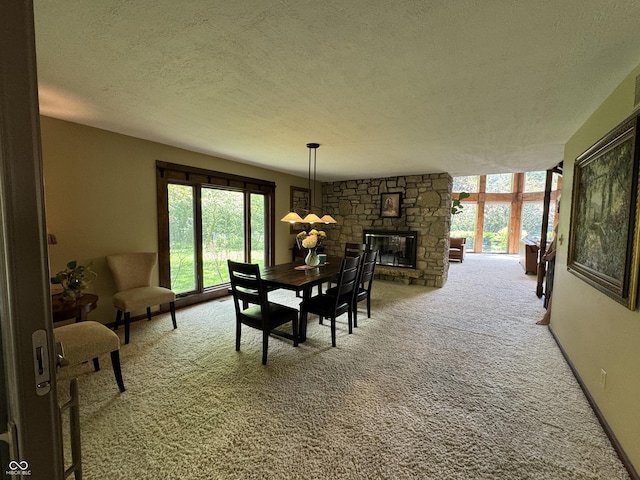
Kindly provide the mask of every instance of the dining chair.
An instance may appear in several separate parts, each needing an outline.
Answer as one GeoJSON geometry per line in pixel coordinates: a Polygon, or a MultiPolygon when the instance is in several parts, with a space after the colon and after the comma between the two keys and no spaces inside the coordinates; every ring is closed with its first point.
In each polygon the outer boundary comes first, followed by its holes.
{"type": "Polygon", "coordinates": [[[231,287],[236,314],[236,351],[240,351],[241,329],[242,324],[263,331],[262,365],[266,365],[267,359],[269,335],[274,329],[289,322],[292,322],[292,334],[294,347],[298,347],[298,310],[284,305],[268,301],[267,290],[260,276],[260,269],[258,264],[251,264],[236,262],[228,259],[228,265],[231,287]]]}
{"type": "Polygon", "coordinates": [[[353,303],[353,293],[356,286],[360,257],[347,257],[342,260],[337,286],[333,288],[331,294],[328,293],[320,294],[302,302],[300,306],[301,311],[318,315],[321,325],[324,318],[331,318],[331,336],[332,346],[336,347],[336,318],[345,313],[348,313],[348,330],[351,335],[352,331],[352,322],[351,307],[353,303]]]}
{"type": "Polygon", "coordinates": [[[83,321],[54,328],[54,339],[61,344],[60,360],[63,367],[77,365],[93,359],[94,371],[100,371],[99,356],[109,353],[110,355],[115,378],[120,392],[125,391],[121,370],[119,352],[120,340],[117,334],[102,324],[94,321],[83,321]]]}
{"type": "Polygon", "coordinates": [[[131,312],[146,308],[147,318],[151,321],[151,306],[169,304],[174,329],[177,328],[175,309],[175,293],[167,288],[151,285],[151,277],[153,269],[157,262],[157,252],[137,252],[111,255],[107,256],[106,260],[115,282],[117,291],[113,298],[113,305],[117,309],[115,327],[116,331],[124,313],[125,333],[125,344],[129,344],[130,330],[130,318],[131,312]]]}
{"type": "Polygon", "coordinates": [[[366,244],[358,243],[347,242],[345,245],[344,256],[347,257],[351,257],[358,256],[366,250],[366,244]]]}
{"type": "MultiPolygon", "coordinates": [[[[344,257],[355,257],[360,256],[363,252],[368,251],[369,247],[367,244],[351,242],[346,242],[344,252],[344,257]]],[[[336,284],[335,280],[330,280],[328,283],[328,288],[332,288],[332,286],[336,284]]],[[[318,291],[321,293],[321,290],[318,291]]]]}
{"type": "Polygon", "coordinates": [[[357,329],[357,309],[358,303],[366,299],[367,314],[367,318],[371,318],[371,293],[377,259],[378,251],[368,251],[362,255],[359,276],[356,289],[353,296],[353,303],[352,307],[353,311],[353,324],[357,329]]]}

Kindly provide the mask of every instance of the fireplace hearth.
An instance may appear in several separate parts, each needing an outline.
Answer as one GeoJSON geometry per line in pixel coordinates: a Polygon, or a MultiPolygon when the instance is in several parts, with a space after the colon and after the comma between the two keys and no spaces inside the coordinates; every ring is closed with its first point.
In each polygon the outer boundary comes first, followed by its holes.
{"type": "Polygon", "coordinates": [[[372,250],[379,250],[379,255],[377,264],[398,267],[416,269],[417,231],[385,231],[365,230],[363,233],[363,242],[372,250]]]}

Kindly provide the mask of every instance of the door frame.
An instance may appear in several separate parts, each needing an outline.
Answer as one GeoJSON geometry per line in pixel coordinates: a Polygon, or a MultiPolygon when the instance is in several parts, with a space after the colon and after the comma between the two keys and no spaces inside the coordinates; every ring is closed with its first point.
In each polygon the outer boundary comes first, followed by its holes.
{"type": "Polygon", "coordinates": [[[47,245],[36,67],[34,14],[31,0],[3,0],[0,4],[0,248],[0,329],[2,340],[0,391],[0,475],[27,475],[31,478],[61,480],[63,476],[62,440],[57,392],[47,245]],[[38,363],[42,368],[38,375],[38,363]]]}

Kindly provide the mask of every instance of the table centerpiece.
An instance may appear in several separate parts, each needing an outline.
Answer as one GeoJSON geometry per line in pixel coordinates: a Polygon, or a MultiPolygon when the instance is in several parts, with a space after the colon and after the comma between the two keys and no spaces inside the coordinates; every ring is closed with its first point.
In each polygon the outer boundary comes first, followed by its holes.
{"type": "Polygon", "coordinates": [[[299,248],[304,248],[308,250],[308,252],[304,260],[306,265],[311,266],[316,266],[320,263],[318,258],[317,249],[321,246],[322,242],[326,237],[326,232],[312,228],[309,232],[303,231],[297,234],[296,239],[299,248]]]}

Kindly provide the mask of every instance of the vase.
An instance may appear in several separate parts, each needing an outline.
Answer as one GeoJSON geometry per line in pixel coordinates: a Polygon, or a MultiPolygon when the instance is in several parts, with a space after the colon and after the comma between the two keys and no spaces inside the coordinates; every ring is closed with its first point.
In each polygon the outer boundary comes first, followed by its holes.
{"type": "Polygon", "coordinates": [[[61,295],[62,299],[67,302],[74,302],[80,298],[83,294],[84,293],[80,290],[71,289],[67,288],[64,288],[61,295]]]}
{"type": "Polygon", "coordinates": [[[305,264],[309,266],[315,266],[319,265],[319,259],[316,250],[316,248],[311,248],[313,249],[309,249],[307,254],[305,258],[305,264]]]}

